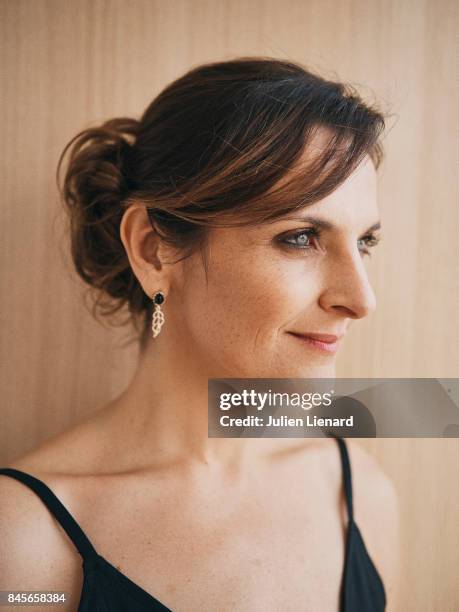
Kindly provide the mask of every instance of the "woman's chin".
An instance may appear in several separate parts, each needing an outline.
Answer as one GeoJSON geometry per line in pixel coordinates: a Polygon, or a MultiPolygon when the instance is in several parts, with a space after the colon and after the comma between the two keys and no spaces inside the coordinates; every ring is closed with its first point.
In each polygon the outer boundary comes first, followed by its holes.
{"type": "Polygon", "coordinates": [[[299,378],[336,378],[336,372],[335,361],[327,364],[309,364],[305,365],[297,364],[293,366],[276,367],[256,370],[245,376],[241,376],[238,378],[264,378],[268,379],[299,378]]]}
{"type": "Polygon", "coordinates": [[[330,365],[315,367],[308,367],[300,368],[295,376],[291,375],[291,377],[300,378],[335,378],[336,374],[336,370],[334,364],[330,365]]]}

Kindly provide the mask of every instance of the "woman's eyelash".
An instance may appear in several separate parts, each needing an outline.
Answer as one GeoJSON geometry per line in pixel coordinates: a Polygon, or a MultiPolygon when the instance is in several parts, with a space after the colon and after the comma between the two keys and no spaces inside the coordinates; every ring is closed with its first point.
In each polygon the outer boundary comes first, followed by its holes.
{"type": "MultiPolygon", "coordinates": [[[[290,248],[302,250],[309,250],[313,248],[311,241],[312,238],[319,239],[322,233],[316,228],[309,228],[287,235],[279,240],[290,248]],[[303,240],[296,244],[291,242],[292,238],[294,241],[303,236],[306,236],[307,240],[303,240]]],[[[379,242],[381,239],[372,233],[361,238],[358,242],[364,242],[364,249],[360,249],[363,254],[371,256],[369,248],[374,248],[379,242]]]]}

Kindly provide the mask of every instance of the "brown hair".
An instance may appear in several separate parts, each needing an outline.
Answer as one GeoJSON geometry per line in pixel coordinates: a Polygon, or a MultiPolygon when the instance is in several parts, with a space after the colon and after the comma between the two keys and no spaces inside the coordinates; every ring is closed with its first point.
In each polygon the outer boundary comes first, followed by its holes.
{"type": "Polygon", "coordinates": [[[93,314],[111,315],[128,305],[128,319],[139,332],[142,350],[149,332],[152,303],[133,273],[119,233],[120,222],[125,208],[134,202],[144,202],[151,222],[163,240],[183,253],[182,259],[199,250],[203,255],[208,227],[267,222],[327,196],[346,179],[367,154],[379,168],[383,153],[379,138],[385,126],[384,115],[363,101],[352,86],[324,79],[295,62],[263,57],[244,57],[197,66],[171,83],[151,102],[139,120],[128,118],[110,119],[97,128],[88,128],[77,134],[66,146],[60,157],[57,169],[58,186],[61,166],[66,152],[70,152],[61,192],[70,220],[71,252],[78,275],[94,289],[93,314]],[[329,137],[326,143],[307,163],[299,160],[319,128],[329,137]]]}

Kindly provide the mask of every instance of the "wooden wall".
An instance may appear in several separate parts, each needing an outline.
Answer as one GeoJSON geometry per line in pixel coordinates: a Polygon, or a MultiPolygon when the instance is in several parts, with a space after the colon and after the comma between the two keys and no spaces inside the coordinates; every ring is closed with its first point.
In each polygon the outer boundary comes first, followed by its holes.
{"type": "MultiPolygon", "coordinates": [[[[1,255],[1,368],[0,465],[12,459],[84,417],[119,392],[129,380],[136,362],[135,346],[122,347],[128,332],[106,329],[93,320],[83,304],[81,284],[72,272],[54,178],[57,159],[64,145],[79,129],[116,115],[137,115],[166,84],[196,64],[241,55],[260,54],[302,61],[325,76],[351,81],[370,101],[374,97],[391,116],[385,142],[387,157],[380,175],[380,203],[384,237],[369,266],[378,304],[376,312],[367,320],[354,324],[338,361],[338,375],[353,377],[456,377],[459,363],[457,245],[459,215],[454,186],[457,151],[452,134],[457,111],[457,85],[454,34],[457,30],[458,4],[453,0],[168,0],[4,0],[0,1],[2,120],[0,124],[2,149],[0,249],[1,255]]],[[[378,458],[399,489],[403,515],[403,589],[399,612],[451,611],[459,609],[458,581],[459,553],[459,445],[456,439],[379,439],[362,441],[378,458]]]]}

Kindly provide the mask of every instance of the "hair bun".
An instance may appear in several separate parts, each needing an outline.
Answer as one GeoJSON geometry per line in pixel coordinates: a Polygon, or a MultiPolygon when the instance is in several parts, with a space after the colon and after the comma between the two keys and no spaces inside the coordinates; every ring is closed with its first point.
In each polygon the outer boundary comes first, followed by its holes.
{"type": "Polygon", "coordinates": [[[138,133],[139,122],[135,119],[122,117],[108,120],[99,127],[89,128],[78,133],[66,146],[59,159],[57,180],[59,185],[59,173],[65,154],[69,152],[68,170],[63,183],[63,194],[65,198],[78,199],[83,203],[91,204],[96,198],[88,198],[88,188],[94,196],[99,195],[104,200],[110,197],[114,199],[124,196],[129,187],[127,178],[124,174],[124,161],[138,133]]]}
{"type": "Polygon", "coordinates": [[[71,255],[76,269],[81,278],[91,286],[100,290],[93,311],[95,316],[98,308],[106,315],[120,309],[126,301],[132,301],[132,293],[135,289],[134,278],[119,233],[119,227],[123,211],[122,202],[130,191],[129,180],[125,173],[124,164],[138,133],[139,120],[123,117],[108,120],[98,127],[92,127],[79,132],[65,147],[59,159],[57,170],[57,182],[70,222],[71,255]],[[60,173],[67,151],[68,158],[61,188],[60,173]],[[110,298],[117,298],[115,306],[110,298]]]}

